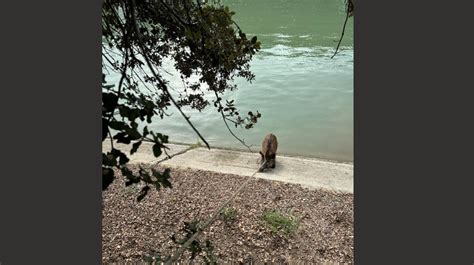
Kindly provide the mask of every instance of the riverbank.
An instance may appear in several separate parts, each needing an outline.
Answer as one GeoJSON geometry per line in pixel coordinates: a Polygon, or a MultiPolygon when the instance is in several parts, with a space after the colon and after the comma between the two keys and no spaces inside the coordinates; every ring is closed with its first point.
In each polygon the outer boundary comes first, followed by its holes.
{"type": "MultiPolygon", "coordinates": [[[[320,159],[277,155],[277,161],[276,168],[262,173],[257,173],[254,177],[265,179],[301,185],[311,189],[322,189],[339,192],[353,193],[353,164],[330,161],[320,159]]],[[[214,149],[209,150],[203,147],[199,147],[186,151],[190,147],[187,145],[173,144],[168,144],[169,150],[167,151],[170,156],[181,152],[185,152],[165,161],[159,163],[164,166],[181,169],[189,168],[214,172],[225,174],[230,174],[244,176],[251,176],[258,168],[257,160],[260,156],[257,152],[255,153],[212,148],[214,149]]],[[[150,143],[144,143],[134,155],[128,155],[132,145],[126,145],[114,143],[114,147],[126,152],[131,160],[130,163],[138,163],[153,164],[161,160],[167,156],[164,155],[158,158],[153,157],[152,146],[150,143]]],[[[103,150],[110,150],[110,141],[103,141],[103,150]]]]}
{"type": "MultiPolygon", "coordinates": [[[[227,212],[206,229],[199,239],[203,246],[208,239],[214,247],[213,251],[208,251],[207,256],[219,263],[241,262],[312,263],[353,263],[353,195],[349,193],[328,191],[324,189],[311,189],[298,185],[258,178],[253,178],[229,206],[227,212]],[[264,214],[274,211],[295,220],[290,233],[286,234],[272,228],[264,214]]],[[[171,179],[172,189],[152,190],[140,204],[135,199],[140,187],[125,187],[122,175],[103,193],[103,203],[102,260],[104,264],[126,262],[139,263],[147,257],[163,257],[174,253],[180,245],[173,242],[172,237],[183,239],[185,222],[204,221],[216,210],[225,199],[232,195],[248,177],[207,171],[174,167],[171,179]]],[[[190,253],[186,251],[180,262],[189,261],[190,253]]],[[[203,263],[202,257],[198,256],[194,261],[203,263]]]]}

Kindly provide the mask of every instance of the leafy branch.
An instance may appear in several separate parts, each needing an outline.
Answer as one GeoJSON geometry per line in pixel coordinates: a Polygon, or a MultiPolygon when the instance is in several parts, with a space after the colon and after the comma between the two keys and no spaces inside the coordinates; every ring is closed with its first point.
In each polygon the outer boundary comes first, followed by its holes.
{"type": "Polygon", "coordinates": [[[220,100],[220,95],[238,88],[232,82],[235,77],[242,77],[251,83],[255,75],[250,71],[249,62],[261,46],[256,37],[248,39],[231,17],[234,13],[226,7],[202,6],[194,1],[187,0],[175,1],[171,7],[165,0],[142,1],[130,0],[104,0],[102,13],[103,37],[102,49],[103,67],[102,102],[102,140],[109,138],[111,142],[111,150],[103,153],[102,165],[104,190],[114,181],[116,172],[120,171],[127,179],[127,185],[140,182],[145,184],[138,199],[143,199],[151,186],[162,187],[171,187],[168,182],[169,172],[159,172],[141,167],[137,172],[132,172],[127,168],[128,156],[114,147],[114,141],[128,145],[132,145],[131,154],[137,152],[143,142],[153,142],[153,156],[158,157],[166,153],[168,136],[149,130],[146,124],[150,124],[157,115],[163,120],[170,106],[177,108],[180,114],[205,145],[211,147],[184,111],[186,107],[201,111],[211,104],[204,98],[207,92],[214,93],[217,97],[213,104],[221,114],[225,125],[234,138],[245,144],[230,128],[230,123],[250,130],[261,115],[250,112],[248,117],[241,117],[232,103],[224,105],[220,100]],[[174,89],[161,73],[167,73],[162,65],[164,59],[173,61],[184,86],[184,92],[174,89]],[[111,74],[117,74],[120,78],[117,86],[106,82],[106,77],[111,74]],[[191,81],[191,75],[197,76],[199,81],[191,81]],[[207,85],[207,91],[201,84],[207,85]],[[171,94],[170,89],[178,95],[171,94]]]}

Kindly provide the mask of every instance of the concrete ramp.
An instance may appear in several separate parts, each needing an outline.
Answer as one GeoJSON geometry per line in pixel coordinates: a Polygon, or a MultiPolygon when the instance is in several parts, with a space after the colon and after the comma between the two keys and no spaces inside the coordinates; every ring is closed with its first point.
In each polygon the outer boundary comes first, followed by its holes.
{"type": "MultiPolygon", "coordinates": [[[[335,191],[353,193],[353,164],[349,163],[341,163],[311,158],[294,157],[277,155],[276,164],[276,169],[269,169],[264,172],[255,174],[255,177],[277,181],[281,181],[300,185],[310,188],[320,188],[335,191]]],[[[166,166],[182,168],[190,168],[211,171],[228,174],[232,174],[248,176],[252,175],[258,168],[257,160],[259,159],[260,155],[256,153],[215,149],[208,150],[207,148],[198,147],[187,151],[159,164],[166,166]]],[[[148,143],[143,143],[138,152],[131,156],[129,154],[130,146],[114,143],[114,147],[126,152],[131,160],[130,163],[155,163],[166,157],[163,155],[158,158],[154,157],[152,151],[152,144],[148,143]]],[[[188,145],[167,144],[170,149],[167,154],[172,155],[188,149],[188,145]]],[[[104,140],[103,147],[104,150],[110,150],[110,142],[104,140]]]]}

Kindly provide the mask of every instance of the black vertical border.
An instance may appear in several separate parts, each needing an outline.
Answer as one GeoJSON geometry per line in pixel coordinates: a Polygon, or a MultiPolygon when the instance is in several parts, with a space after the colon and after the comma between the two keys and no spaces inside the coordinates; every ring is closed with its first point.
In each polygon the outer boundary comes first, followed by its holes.
{"type": "Polygon", "coordinates": [[[101,258],[101,137],[100,109],[101,105],[101,1],[3,1],[0,10],[1,91],[0,102],[1,123],[0,136],[2,143],[1,158],[0,211],[0,261],[1,265],[20,264],[101,264],[101,258]]]}
{"type": "Polygon", "coordinates": [[[473,118],[474,112],[473,57],[472,20],[473,1],[375,1],[355,0],[355,122],[355,264],[474,264],[474,164],[473,159],[474,141],[473,118]]]}

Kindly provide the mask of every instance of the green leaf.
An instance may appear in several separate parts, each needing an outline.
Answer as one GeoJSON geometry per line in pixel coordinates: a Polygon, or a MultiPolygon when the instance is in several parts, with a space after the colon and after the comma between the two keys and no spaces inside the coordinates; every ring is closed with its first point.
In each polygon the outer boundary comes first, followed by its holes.
{"type": "Polygon", "coordinates": [[[155,142],[158,142],[158,136],[156,135],[157,134],[152,131],[150,132],[153,138],[154,143],[155,142]]]}
{"type": "Polygon", "coordinates": [[[112,169],[111,168],[103,167],[102,168],[102,190],[103,190],[107,189],[109,185],[113,182],[114,178],[114,173],[112,169]]]}
{"type": "Polygon", "coordinates": [[[153,257],[149,256],[145,256],[144,255],[143,260],[148,263],[153,263],[154,260],[153,257]]]}
{"type": "Polygon", "coordinates": [[[153,146],[153,152],[155,157],[159,157],[162,154],[161,145],[162,144],[156,143],[153,146]]]}
{"type": "Polygon", "coordinates": [[[142,143],[142,141],[139,141],[137,142],[132,145],[132,149],[131,149],[130,153],[133,154],[136,152],[137,152],[138,149],[142,143]]]}
{"type": "Polygon", "coordinates": [[[137,200],[138,202],[142,201],[147,194],[150,189],[151,188],[147,185],[148,186],[143,187],[141,191],[139,192],[141,193],[137,196],[137,200]]]}
{"type": "Polygon", "coordinates": [[[121,133],[117,133],[113,138],[114,139],[116,139],[118,143],[130,144],[131,142],[130,138],[128,137],[127,133],[123,132],[119,132],[121,133]]]}
{"type": "Polygon", "coordinates": [[[102,118],[102,141],[103,141],[107,138],[108,132],[108,120],[104,118],[102,118]]]}
{"type": "Polygon", "coordinates": [[[119,107],[119,112],[122,117],[127,117],[127,119],[130,115],[130,108],[122,105],[122,106],[119,107]]]}
{"type": "Polygon", "coordinates": [[[130,128],[126,128],[125,130],[128,135],[130,140],[137,140],[141,138],[141,134],[139,133],[137,129],[139,128],[136,127],[132,128],[128,127],[130,128]]]}
{"type": "Polygon", "coordinates": [[[125,155],[121,156],[119,158],[119,164],[122,165],[123,165],[129,162],[129,158],[125,155]]]}
{"type": "Polygon", "coordinates": [[[161,141],[161,143],[168,143],[168,137],[169,136],[165,135],[159,133],[157,134],[159,138],[161,141]]]}
{"type": "Polygon", "coordinates": [[[124,153],[117,149],[113,148],[111,152],[114,156],[119,158],[119,164],[122,165],[123,165],[130,161],[129,160],[127,156],[124,153]]]}
{"type": "Polygon", "coordinates": [[[199,31],[195,32],[194,32],[193,36],[194,34],[194,39],[196,40],[200,40],[202,36],[201,37],[201,32],[199,31]]]}
{"type": "Polygon", "coordinates": [[[113,167],[117,165],[116,157],[112,154],[110,152],[106,154],[102,153],[102,165],[107,166],[113,167]]]}
{"type": "Polygon", "coordinates": [[[123,122],[121,121],[112,120],[111,122],[110,120],[109,126],[113,129],[118,131],[122,130],[128,126],[123,122]]]}
{"type": "Polygon", "coordinates": [[[138,109],[130,109],[130,112],[128,118],[130,121],[134,121],[136,118],[140,116],[140,110],[138,109]]]}
{"type": "Polygon", "coordinates": [[[117,105],[118,99],[117,95],[110,93],[102,93],[102,98],[103,104],[106,110],[109,112],[113,111],[117,105]]]}
{"type": "Polygon", "coordinates": [[[140,178],[134,175],[132,171],[126,167],[121,167],[122,176],[123,174],[127,179],[126,183],[125,181],[125,186],[129,186],[133,184],[139,183],[140,182],[140,178]]]}
{"type": "Polygon", "coordinates": [[[158,190],[160,187],[160,182],[163,187],[172,188],[172,185],[170,181],[169,183],[170,173],[170,169],[168,168],[163,171],[164,172],[159,172],[159,171],[153,168],[152,169],[152,175],[157,179],[157,183],[156,181],[155,185],[158,190]]]}
{"type": "Polygon", "coordinates": [[[103,85],[102,87],[105,89],[109,90],[115,86],[113,85],[103,85]]]}
{"type": "Polygon", "coordinates": [[[187,39],[192,39],[193,35],[193,33],[192,28],[191,30],[188,26],[185,30],[185,35],[187,39]]]}

